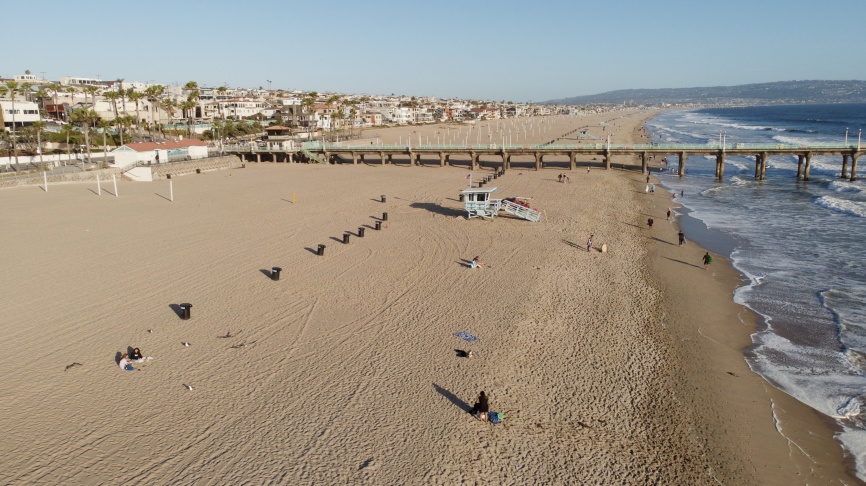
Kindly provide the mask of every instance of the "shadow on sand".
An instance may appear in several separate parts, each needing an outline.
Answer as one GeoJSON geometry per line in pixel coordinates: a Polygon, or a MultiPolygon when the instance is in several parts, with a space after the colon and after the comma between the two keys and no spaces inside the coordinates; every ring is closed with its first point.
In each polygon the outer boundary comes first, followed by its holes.
{"type": "Polygon", "coordinates": [[[433,382],[433,387],[438,393],[446,398],[453,404],[458,407],[466,413],[470,413],[472,409],[470,405],[459,398],[449,391],[445,389],[434,383],[433,382]]]}

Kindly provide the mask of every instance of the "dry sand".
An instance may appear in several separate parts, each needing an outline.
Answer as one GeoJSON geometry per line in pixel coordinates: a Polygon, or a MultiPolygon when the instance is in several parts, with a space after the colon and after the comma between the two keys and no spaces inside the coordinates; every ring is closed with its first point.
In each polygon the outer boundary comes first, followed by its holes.
{"type": "MultiPolygon", "coordinates": [[[[739,276],[718,259],[709,273],[696,266],[703,252],[693,245],[674,246],[676,231],[662,216],[670,202],[663,191],[645,196],[640,173],[581,169],[569,172],[573,184],[557,183],[557,170],[512,170],[494,183],[501,196],[529,196],[545,216],[538,224],[508,217],[466,221],[456,196],[465,185],[466,169],[398,166],[335,166],[247,163],[247,167],[174,179],[175,203],[168,202],[168,181],[120,184],[121,197],[96,196],[89,184],[0,190],[3,283],[0,287],[0,368],[6,372],[0,388],[0,483],[82,484],[139,482],[193,484],[356,484],[797,484],[853,481],[841,468],[841,454],[827,427],[810,410],[774,389],[748,370],[741,355],[755,322],[729,298],[739,276]],[[491,409],[505,413],[504,424],[492,426],[466,414],[481,389],[491,396],[491,409]],[[114,359],[132,345],[155,358],[138,371],[121,371],[114,359]],[[585,252],[584,243],[591,232],[610,252],[585,252]],[[182,322],[171,305],[192,302],[192,320],[182,322]],[[342,245],[342,233],[364,226],[367,235],[342,245]],[[465,264],[479,254],[488,268],[470,271],[465,264]],[[452,334],[467,330],[481,339],[469,345],[452,334]],[[272,265],[284,268],[280,282],[267,278],[272,265]],[[390,213],[382,231],[371,229],[382,212],[390,213]],[[644,227],[648,213],[658,222],[651,232],[644,227]],[[473,350],[474,358],[458,358],[456,350],[473,350]],[[322,258],[313,253],[318,244],[328,245],[322,258]]],[[[586,124],[603,137],[599,122],[619,115],[558,120],[537,142],[586,124]]],[[[633,141],[647,112],[631,112],[615,121],[618,141],[633,141]]],[[[402,136],[395,130],[373,136],[402,136]]]]}

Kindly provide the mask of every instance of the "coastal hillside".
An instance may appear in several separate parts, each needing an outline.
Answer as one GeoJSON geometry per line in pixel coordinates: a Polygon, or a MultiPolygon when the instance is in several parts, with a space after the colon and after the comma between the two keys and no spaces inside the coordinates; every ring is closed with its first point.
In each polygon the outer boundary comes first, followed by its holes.
{"type": "Polygon", "coordinates": [[[866,102],[866,81],[855,80],[840,81],[812,80],[810,81],[789,81],[731,86],[649,89],[635,89],[619,90],[590,95],[547,101],[551,104],[626,104],[631,103],[649,105],[672,104],[735,104],[742,105],[820,103],[859,103],[866,102]]]}

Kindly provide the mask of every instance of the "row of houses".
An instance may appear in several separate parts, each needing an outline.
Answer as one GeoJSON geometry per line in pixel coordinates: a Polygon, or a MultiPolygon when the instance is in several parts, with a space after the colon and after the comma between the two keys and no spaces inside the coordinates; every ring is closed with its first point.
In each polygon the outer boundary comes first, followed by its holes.
{"type": "Polygon", "coordinates": [[[13,108],[11,99],[0,99],[0,117],[5,127],[29,125],[44,117],[66,122],[70,113],[79,108],[92,108],[100,119],[111,121],[118,116],[131,116],[141,125],[183,123],[190,120],[196,123],[224,119],[255,119],[267,124],[276,124],[296,129],[325,130],[393,124],[399,125],[551,115],[561,113],[575,113],[576,107],[537,105],[523,103],[485,102],[457,99],[445,99],[398,96],[367,96],[326,93],[315,95],[311,92],[217,87],[199,87],[195,84],[160,86],[160,96],[134,96],[129,93],[149,93],[152,83],[116,81],[103,81],[94,78],[64,77],[57,83],[50,83],[29,74],[15,76],[14,80],[29,87],[28,92],[16,99],[13,108]],[[194,108],[180,109],[180,102],[195,101],[194,108]],[[83,91],[86,86],[96,86],[96,92],[89,94],[83,91]],[[176,102],[172,108],[165,105],[165,99],[176,102]],[[50,91],[45,91],[46,85],[54,86],[50,91]],[[123,93],[111,98],[110,93],[123,93]]]}

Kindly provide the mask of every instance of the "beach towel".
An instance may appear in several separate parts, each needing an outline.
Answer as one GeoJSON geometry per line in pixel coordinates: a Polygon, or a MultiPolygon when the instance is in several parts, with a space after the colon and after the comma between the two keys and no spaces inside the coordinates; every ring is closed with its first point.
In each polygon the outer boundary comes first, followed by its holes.
{"type": "Polygon", "coordinates": [[[470,343],[480,339],[469,333],[464,331],[461,331],[459,332],[454,333],[454,336],[461,338],[470,343]]]}
{"type": "Polygon", "coordinates": [[[489,422],[492,424],[499,424],[502,420],[503,419],[502,415],[498,412],[489,412],[488,417],[489,422]]]}

